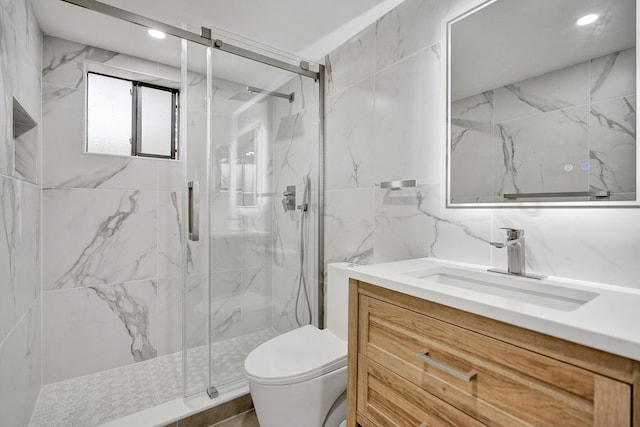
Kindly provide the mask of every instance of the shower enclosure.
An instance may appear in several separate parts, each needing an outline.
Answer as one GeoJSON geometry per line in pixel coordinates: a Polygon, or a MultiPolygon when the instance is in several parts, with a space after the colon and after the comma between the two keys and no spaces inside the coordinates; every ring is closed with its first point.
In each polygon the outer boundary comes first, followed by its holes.
{"type": "Polygon", "coordinates": [[[305,323],[319,324],[321,298],[319,283],[320,205],[321,120],[320,116],[321,70],[311,72],[309,64],[298,66],[299,60],[279,54],[236,49],[218,41],[211,47],[184,40],[183,45],[183,90],[186,116],[183,125],[184,199],[184,323],[183,340],[184,386],[187,396],[205,389],[213,396],[244,379],[243,362],[248,352],[266,340],[305,323]],[[188,65],[206,59],[206,75],[191,71],[188,65]]]}
{"type": "Polygon", "coordinates": [[[43,197],[43,385],[30,425],[97,425],[176,399],[209,393],[210,397],[247,388],[242,365],[247,354],[264,341],[305,323],[323,327],[322,190],[324,67],[207,29],[196,31],[174,27],[91,0],[63,0],[74,5],[59,15],[76,23],[93,22],[96,29],[72,40],[46,34],[43,45],[43,167],[45,171],[43,197]],[[115,156],[111,151],[87,153],[83,128],[101,121],[97,134],[100,144],[108,147],[117,116],[130,123],[139,119],[142,124],[115,156]],[[82,112],[105,96],[113,98],[115,89],[94,90],[88,87],[89,75],[97,81],[113,80],[120,87],[119,98],[131,101],[133,115],[110,106],[103,121],[98,112],[87,119],[82,112]],[[174,140],[169,156],[149,155],[127,156],[127,146],[162,129],[174,140]],[[151,89],[161,90],[177,112],[169,121],[154,122],[152,108],[144,107],[151,89]],[[153,27],[168,34],[161,44],[149,41],[146,29],[153,27]]]}

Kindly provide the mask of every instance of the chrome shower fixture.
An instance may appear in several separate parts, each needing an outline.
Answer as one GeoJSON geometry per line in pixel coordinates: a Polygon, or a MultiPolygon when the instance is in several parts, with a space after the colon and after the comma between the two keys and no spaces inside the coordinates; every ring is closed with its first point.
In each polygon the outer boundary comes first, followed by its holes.
{"type": "Polygon", "coordinates": [[[245,91],[255,94],[264,94],[270,96],[288,99],[291,104],[295,100],[295,96],[294,92],[287,94],[279,92],[271,91],[251,86],[247,86],[245,91]]]}

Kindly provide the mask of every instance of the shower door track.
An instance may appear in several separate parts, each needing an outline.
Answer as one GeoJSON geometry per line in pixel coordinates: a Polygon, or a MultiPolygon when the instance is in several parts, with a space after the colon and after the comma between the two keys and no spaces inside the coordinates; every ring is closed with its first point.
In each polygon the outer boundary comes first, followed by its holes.
{"type": "Polygon", "coordinates": [[[202,34],[198,34],[131,12],[94,0],[62,0],[62,1],[96,12],[148,28],[159,30],[165,33],[202,45],[226,52],[307,77],[317,80],[320,78],[320,73],[309,70],[309,66],[307,62],[303,61],[297,66],[265,55],[232,45],[219,39],[212,39],[210,28],[202,27],[202,34]]]}

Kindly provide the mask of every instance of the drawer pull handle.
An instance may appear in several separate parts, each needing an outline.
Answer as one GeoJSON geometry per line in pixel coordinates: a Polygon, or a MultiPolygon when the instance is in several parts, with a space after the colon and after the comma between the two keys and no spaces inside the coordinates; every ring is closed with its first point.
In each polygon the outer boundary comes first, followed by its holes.
{"type": "Polygon", "coordinates": [[[475,371],[471,371],[464,373],[431,358],[428,351],[423,351],[416,354],[417,358],[431,366],[432,366],[457,378],[467,382],[469,382],[476,377],[477,373],[475,371]]]}
{"type": "Polygon", "coordinates": [[[424,423],[419,426],[420,427],[428,427],[427,424],[424,423]]]}

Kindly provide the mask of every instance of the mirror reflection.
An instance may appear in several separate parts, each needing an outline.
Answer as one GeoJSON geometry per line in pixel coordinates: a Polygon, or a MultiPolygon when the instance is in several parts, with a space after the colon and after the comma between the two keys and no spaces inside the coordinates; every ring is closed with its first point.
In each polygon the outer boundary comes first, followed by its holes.
{"type": "Polygon", "coordinates": [[[500,0],[489,3],[470,14],[450,21],[448,25],[450,53],[449,62],[449,204],[552,202],[605,202],[636,201],[636,101],[635,2],[631,0],[564,0],[500,0]]]}

